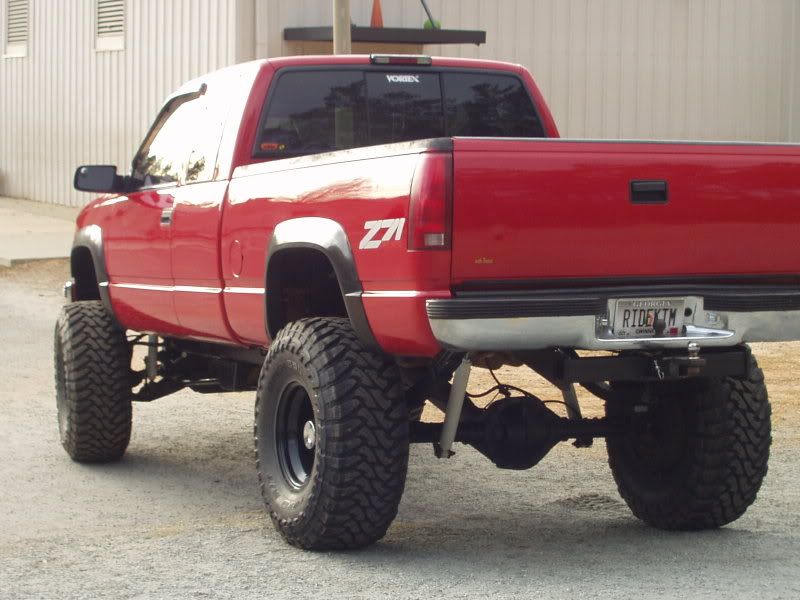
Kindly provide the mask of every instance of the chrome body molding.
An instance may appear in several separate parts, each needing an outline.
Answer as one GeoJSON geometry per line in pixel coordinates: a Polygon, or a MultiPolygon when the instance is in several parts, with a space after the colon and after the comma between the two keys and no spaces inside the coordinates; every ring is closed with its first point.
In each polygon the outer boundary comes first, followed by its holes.
{"type": "Polygon", "coordinates": [[[218,294],[222,292],[222,288],[205,286],[173,285],[169,285],[142,283],[131,283],[120,282],[109,284],[113,288],[128,289],[174,293],[172,292],[177,292],[218,294]]]}
{"type": "Polygon", "coordinates": [[[263,295],[266,289],[259,287],[225,287],[225,288],[206,286],[182,285],[169,285],[142,283],[130,283],[121,282],[112,284],[104,283],[100,285],[106,287],[110,286],[114,288],[142,290],[150,291],[195,293],[214,294],[227,293],[240,294],[263,295]]]}
{"type": "Polygon", "coordinates": [[[432,294],[427,291],[401,290],[389,290],[383,291],[365,291],[361,294],[363,298],[413,298],[428,297],[432,294]]]}
{"type": "MultiPolygon", "coordinates": [[[[723,311],[708,311],[703,309],[703,297],[686,297],[686,307],[692,309],[692,315],[685,318],[682,335],[675,337],[624,338],[615,336],[611,328],[616,301],[608,300],[608,310],[605,314],[568,316],[505,316],[493,318],[433,318],[429,315],[429,322],[435,338],[446,348],[464,351],[492,351],[533,350],[558,347],[592,350],[622,351],[635,349],[654,350],[686,348],[692,342],[701,347],[725,347],[747,342],[774,342],[800,340],[800,310],[751,311],[745,312],[723,311]]],[[[437,300],[427,300],[429,312],[437,300]]]]}
{"type": "Polygon", "coordinates": [[[265,294],[265,288],[261,287],[225,287],[223,290],[224,293],[240,294],[263,295],[265,294]]]}

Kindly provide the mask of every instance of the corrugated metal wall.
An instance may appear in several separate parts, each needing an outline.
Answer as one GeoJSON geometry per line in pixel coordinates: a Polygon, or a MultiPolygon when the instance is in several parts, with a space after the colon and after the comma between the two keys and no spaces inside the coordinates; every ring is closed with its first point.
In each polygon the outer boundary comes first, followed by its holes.
{"type": "MultiPolygon", "coordinates": [[[[432,12],[445,28],[486,30],[487,44],[480,46],[426,46],[427,54],[497,59],[521,63],[531,70],[549,102],[563,135],[573,137],[800,141],[800,45],[800,0],[427,0],[432,12]]],[[[282,40],[282,27],[330,24],[330,0],[259,0],[256,48],[259,56],[281,55],[295,48],[282,40]]],[[[384,26],[421,27],[427,16],[417,0],[382,0],[384,26]]],[[[372,0],[351,0],[352,20],[361,26],[369,24],[372,0]]]]}
{"type": "MultiPolygon", "coordinates": [[[[482,46],[427,46],[425,53],[517,61],[532,70],[551,106],[563,135],[574,137],[708,139],[800,141],[800,0],[427,0],[435,16],[445,28],[485,29],[488,43],[482,46]]],[[[273,56],[315,48],[287,44],[281,37],[285,26],[330,25],[332,0],[126,0],[125,50],[102,52],[94,51],[94,0],[30,0],[30,41],[25,58],[0,58],[0,194],[76,206],[89,198],[70,189],[73,168],[79,163],[112,162],[125,167],[164,97],[185,80],[204,72],[254,57],[273,56]]],[[[426,18],[418,0],[382,0],[385,26],[420,27],[426,18]]],[[[372,0],[351,0],[353,22],[368,25],[372,0]]],[[[0,23],[5,23],[6,0],[0,0],[0,23]]]]}
{"type": "MultiPolygon", "coordinates": [[[[90,196],[73,191],[70,184],[75,167],[83,163],[114,163],[125,169],[164,97],[187,79],[236,61],[236,0],[133,0],[126,3],[125,51],[94,51],[95,2],[91,0],[30,0],[30,28],[26,58],[0,58],[0,194],[74,206],[85,203],[90,196]]],[[[0,0],[0,23],[5,23],[6,0],[0,0]]]]}

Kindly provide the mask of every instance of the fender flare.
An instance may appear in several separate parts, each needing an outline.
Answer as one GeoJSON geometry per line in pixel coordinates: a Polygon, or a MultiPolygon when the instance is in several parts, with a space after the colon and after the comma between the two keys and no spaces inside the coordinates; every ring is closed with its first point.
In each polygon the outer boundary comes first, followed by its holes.
{"type": "Polygon", "coordinates": [[[300,217],[281,222],[275,228],[269,242],[264,279],[266,292],[265,311],[265,321],[269,338],[273,339],[277,332],[269,319],[269,292],[268,281],[271,259],[282,251],[295,248],[304,248],[319,251],[328,258],[336,276],[350,322],[358,338],[368,347],[375,349],[380,348],[371,330],[363,305],[362,297],[363,291],[347,235],[340,223],[331,219],[318,217],[300,217]]]}
{"type": "MultiPolygon", "coordinates": [[[[76,231],[73,241],[70,258],[71,270],[74,251],[79,248],[86,248],[89,252],[92,258],[95,274],[97,280],[100,299],[103,305],[117,325],[119,325],[113,310],[109,290],[109,279],[106,266],[102,234],[102,229],[97,225],[89,225],[76,231]]],[[[72,272],[73,278],[76,274],[72,272]]]]}

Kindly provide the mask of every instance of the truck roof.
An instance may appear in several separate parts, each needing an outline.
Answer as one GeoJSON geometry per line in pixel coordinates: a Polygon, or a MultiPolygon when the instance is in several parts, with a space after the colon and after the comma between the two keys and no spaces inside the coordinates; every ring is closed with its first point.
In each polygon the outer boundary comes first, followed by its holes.
{"type": "MultiPolygon", "coordinates": [[[[370,55],[305,55],[301,56],[281,57],[263,59],[263,63],[268,63],[275,69],[298,66],[353,65],[371,65],[370,55]]],[[[521,65],[507,62],[478,59],[471,59],[448,57],[430,57],[432,62],[431,67],[459,67],[463,68],[501,70],[518,72],[522,69],[521,65]]]]}
{"type": "MultiPolygon", "coordinates": [[[[303,55],[296,56],[259,59],[229,66],[198,76],[184,83],[174,92],[168,96],[167,100],[186,93],[196,91],[202,83],[221,80],[233,80],[237,75],[247,72],[259,71],[264,68],[279,69],[289,67],[322,66],[335,65],[371,65],[370,55],[303,55]]],[[[479,59],[470,59],[447,57],[431,57],[431,67],[449,67],[508,71],[518,73],[525,71],[521,65],[512,63],[479,59]]],[[[407,67],[412,67],[416,65],[380,65],[384,67],[402,66],[407,67]]]]}

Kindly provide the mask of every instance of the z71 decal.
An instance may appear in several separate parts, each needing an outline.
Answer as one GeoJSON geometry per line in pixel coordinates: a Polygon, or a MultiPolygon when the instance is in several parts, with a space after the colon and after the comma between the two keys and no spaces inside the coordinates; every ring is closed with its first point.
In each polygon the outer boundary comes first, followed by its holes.
{"type": "Polygon", "coordinates": [[[362,239],[359,244],[359,249],[376,249],[384,242],[390,241],[393,237],[396,242],[400,240],[402,235],[405,222],[405,218],[389,219],[368,221],[364,223],[364,229],[368,230],[362,239]],[[386,230],[380,238],[377,237],[382,228],[386,230]]]}

